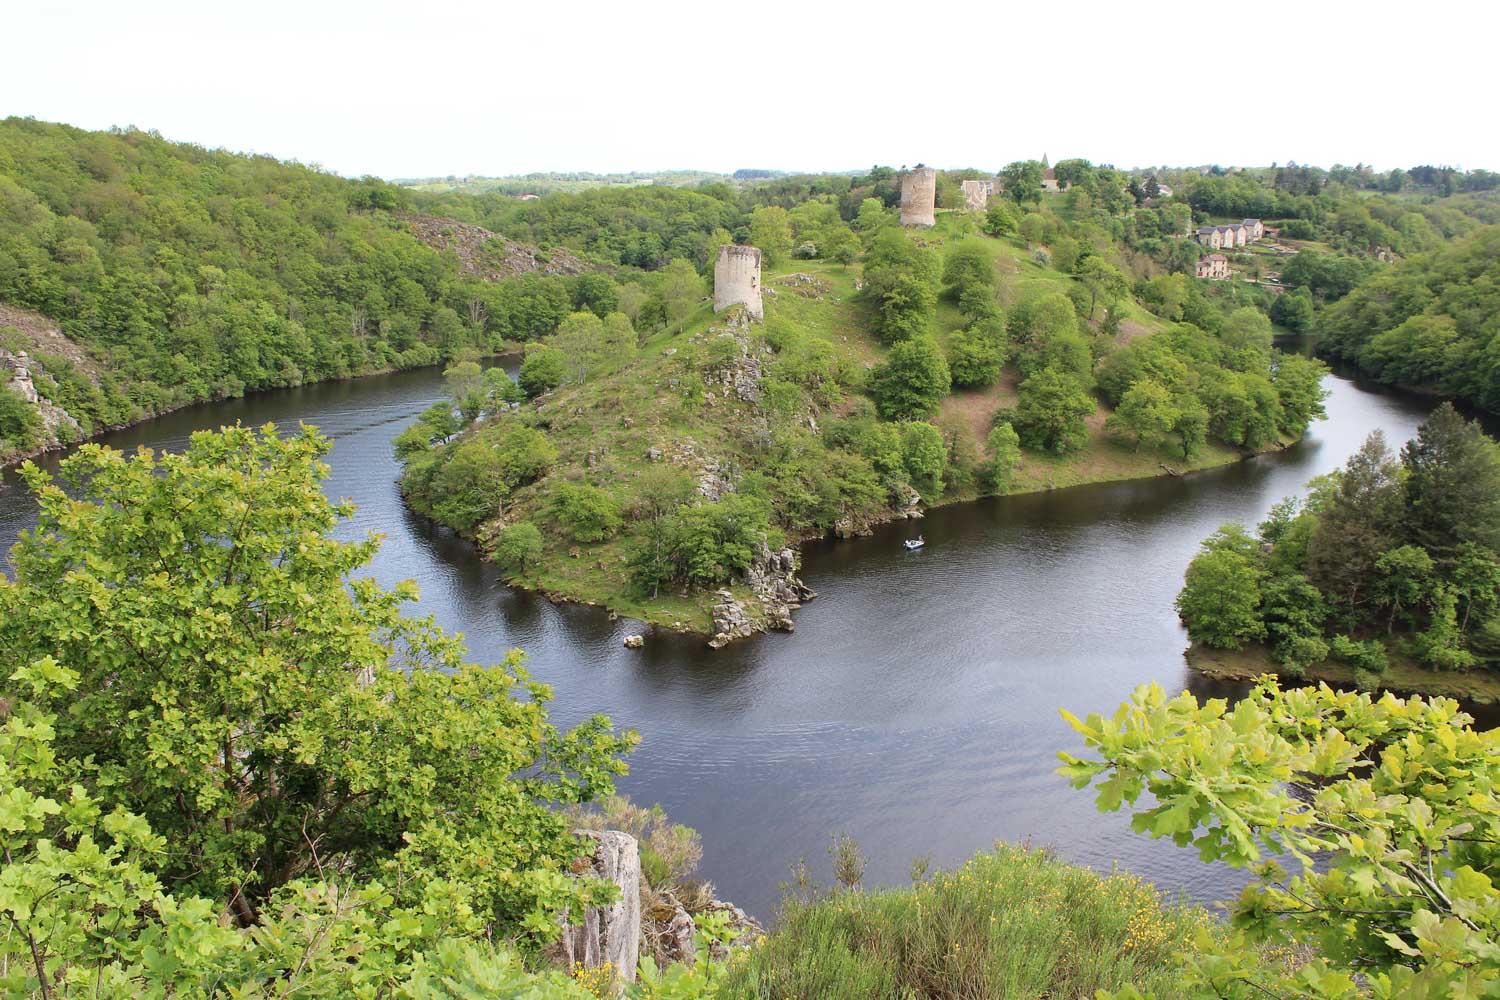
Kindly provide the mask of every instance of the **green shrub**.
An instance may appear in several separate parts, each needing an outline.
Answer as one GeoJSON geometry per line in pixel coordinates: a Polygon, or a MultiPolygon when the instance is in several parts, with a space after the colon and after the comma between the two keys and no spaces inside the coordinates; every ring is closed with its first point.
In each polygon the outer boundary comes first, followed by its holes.
{"type": "Polygon", "coordinates": [[[521,521],[504,528],[494,546],[493,554],[496,561],[502,568],[517,572],[522,571],[537,561],[543,553],[543,537],[539,529],[531,522],[521,521]]]}
{"type": "Polygon", "coordinates": [[[1047,853],[1002,845],[951,872],[940,871],[909,889],[864,892],[838,891],[811,901],[787,900],[772,933],[743,959],[731,962],[720,995],[739,997],[899,998],[908,997],[1084,997],[1128,984],[1170,991],[1179,955],[1197,932],[1212,932],[1205,911],[1165,904],[1156,889],[1132,875],[1104,876],[1057,861],[1047,853]]]}
{"type": "Polygon", "coordinates": [[[574,540],[587,543],[599,542],[614,536],[622,527],[621,505],[608,493],[591,484],[564,484],[558,487],[553,497],[550,509],[554,518],[574,540]]]}
{"type": "Polygon", "coordinates": [[[566,358],[562,351],[549,347],[544,347],[528,352],[518,372],[518,382],[529,398],[534,398],[560,385],[566,376],[566,358]]]}
{"type": "Polygon", "coordinates": [[[1377,675],[1384,673],[1388,667],[1388,658],[1384,645],[1378,640],[1356,641],[1345,635],[1335,635],[1330,641],[1329,646],[1331,654],[1335,658],[1352,666],[1358,670],[1377,675]]]}

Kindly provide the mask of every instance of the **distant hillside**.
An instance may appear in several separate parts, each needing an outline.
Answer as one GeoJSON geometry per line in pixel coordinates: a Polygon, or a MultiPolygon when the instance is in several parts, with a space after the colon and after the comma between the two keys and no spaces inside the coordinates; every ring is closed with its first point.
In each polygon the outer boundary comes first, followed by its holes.
{"type": "Polygon", "coordinates": [[[462,350],[493,350],[509,336],[504,317],[472,308],[489,282],[519,274],[574,275],[586,265],[564,249],[545,252],[464,225],[407,213],[409,194],[382,181],[346,179],[294,163],[211,150],[135,130],[95,132],[20,118],[0,120],[0,305],[19,311],[0,315],[10,350],[56,357],[45,369],[76,382],[67,410],[85,432],[150,416],[188,403],[362,373],[431,364],[462,350]],[[39,344],[35,331],[55,329],[54,339],[39,344]]]}
{"type": "MultiPolygon", "coordinates": [[[[712,172],[689,170],[598,174],[586,172],[556,172],[496,177],[475,176],[410,179],[399,179],[393,182],[399,186],[425,192],[478,194],[491,193],[519,197],[523,195],[541,195],[559,192],[575,192],[599,188],[647,186],[689,187],[708,182],[727,182],[732,179],[730,175],[712,172]]],[[[754,171],[756,177],[776,175],[772,172],[754,171]]]]}

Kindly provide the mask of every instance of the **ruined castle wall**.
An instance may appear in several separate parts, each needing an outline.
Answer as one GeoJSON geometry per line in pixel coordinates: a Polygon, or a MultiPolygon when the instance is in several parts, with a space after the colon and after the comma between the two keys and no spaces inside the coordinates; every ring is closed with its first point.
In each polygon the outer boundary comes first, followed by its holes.
{"type": "Polygon", "coordinates": [[[920,167],[912,170],[903,177],[901,193],[900,222],[903,226],[932,227],[935,223],[936,169],[920,167]]]}
{"type": "Polygon", "coordinates": [[[719,312],[734,305],[744,305],[751,317],[757,320],[763,319],[761,276],[761,251],[755,247],[736,245],[725,245],[720,247],[714,270],[714,311],[719,312]]]}
{"type": "Polygon", "coordinates": [[[964,180],[961,185],[967,211],[981,211],[986,208],[988,199],[992,192],[992,185],[991,181],[975,180],[964,180]]]}

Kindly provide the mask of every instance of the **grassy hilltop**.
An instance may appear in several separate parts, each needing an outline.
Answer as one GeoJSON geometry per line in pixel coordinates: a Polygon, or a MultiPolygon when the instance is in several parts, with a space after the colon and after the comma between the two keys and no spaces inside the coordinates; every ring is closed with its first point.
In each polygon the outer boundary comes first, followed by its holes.
{"type": "MultiPolygon", "coordinates": [[[[937,262],[961,247],[991,271],[994,315],[977,321],[950,295],[939,296],[920,338],[948,357],[984,323],[1006,363],[988,383],[943,394],[929,413],[882,420],[881,377],[894,348],[877,333],[880,306],[866,285],[868,264],[785,259],[764,270],[765,322],[751,322],[736,308],[716,316],[702,294],[685,317],[631,344],[616,340],[602,349],[563,330],[554,339],[566,357],[564,382],[512,411],[505,407],[449,440],[422,423],[400,446],[409,461],[403,486],[414,507],[473,535],[503,563],[513,583],[567,599],[599,604],[655,624],[710,633],[717,589],[727,586],[754,617],[760,612],[744,576],[762,536],[770,547],[831,532],[845,536],[921,508],[993,495],[1210,468],[1281,443],[1305,427],[1282,421],[1257,439],[1188,441],[1169,427],[1136,433],[1110,420],[1121,387],[1139,379],[1140,343],[1158,345],[1163,359],[1224,343],[1193,328],[1166,323],[1126,296],[1084,319],[1074,302],[1090,303],[1082,281],[1051,266],[1022,237],[980,235],[975,214],[943,213],[936,228],[906,235],[911,250],[937,262]],[[1068,441],[995,453],[990,433],[1001,422],[1023,426],[1026,377],[1073,363],[1086,407],[1068,441]],[[541,459],[526,469],[514,456],[533,451],[541,459]],[[1168,346],[1187,330],[1201,342],[1168,346]],[[1121,370],[1111,382],[1101,365],[1121,370]],[[1048,308],[1063,321],[1049,328],[1048,308]]],[[[1232,377],[1218,357],[1192,363],[1232,377]]],[[[1255,364],[1269,366],[1269,350],[1255,364]]]]}

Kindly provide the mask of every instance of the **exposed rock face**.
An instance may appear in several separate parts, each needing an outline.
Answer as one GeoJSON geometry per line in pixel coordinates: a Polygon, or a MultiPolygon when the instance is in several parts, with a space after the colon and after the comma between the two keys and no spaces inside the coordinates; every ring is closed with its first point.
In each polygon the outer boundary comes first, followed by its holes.
{"type": "MultiPolygon", "coordinates": [[[[35,409],[40,423],[40,445],[33,452],[47,451],[77,439],[82,428],[73,416],[39,392],[32,373],[39,370],[37,363],[25,352],[12,353],[0,348],[0,370],[8,373],[9,379],[0,379],[0,391],[8,391],[20,396],[23,401],[35,409]]],[[[0,452],[4,451],[6,445],[0,445],[0,452]]]]}
{"type": "Polygon", "coordinates": [[[704,377],[706,386],[723,387],[724,398],[735,397],[745,402],[759,404],[761,397],[762,355],[770,350],[762,344],[759,348],[753,346],[748,335],[749,317],[742,311],[729,313],[727,327],[712,327],[693,339],[703,339],[715,349],[718,359],[704,377]]]}
{"type": "Polygon", "coordinates": [[[716,650],[735,640],[774,630],[793,631],[795,627],[792,613],[817,594],[796,577],[797,559],[795,551],[789,547],[774,553],[763,542],[759,552],[746,573],[746,582],[754,597],[741,601],[729,590],[719,590],[712,610],[714,633],[708,644],[716,650]]]}
{"type": "Polygon", "coordinates": [[[637,634],[624,636],[623,644],[626,648],[637,649],[643,648],[644,644],[644,636],[637,634]]]}
{"type": "Polygon", "coordinates": [[[593,268],[565,249],[553,248],[546,251],[514,241],[481,227],[449,219],[417,214],[403,215],[417,238],[430,247],[454,253],[460,259],[460,272],[489,281],[530,273],[577,275],[593,268]]]}
{"type": "Polygon", "coordinates": [[[621,831],[584,831],[577,832],[596,841],[597,846],[593,855],[576,874],[612,882],[620,888],[619,898],[611,905],[587,909],[578,923],[569,918],[561,937],[552,948],[555,957],[568,969],[580,964],[586,968],[598,968],[609,962],[622,982],[635,981],[641,938],[641,871],[637,840],[621,831]]]}

